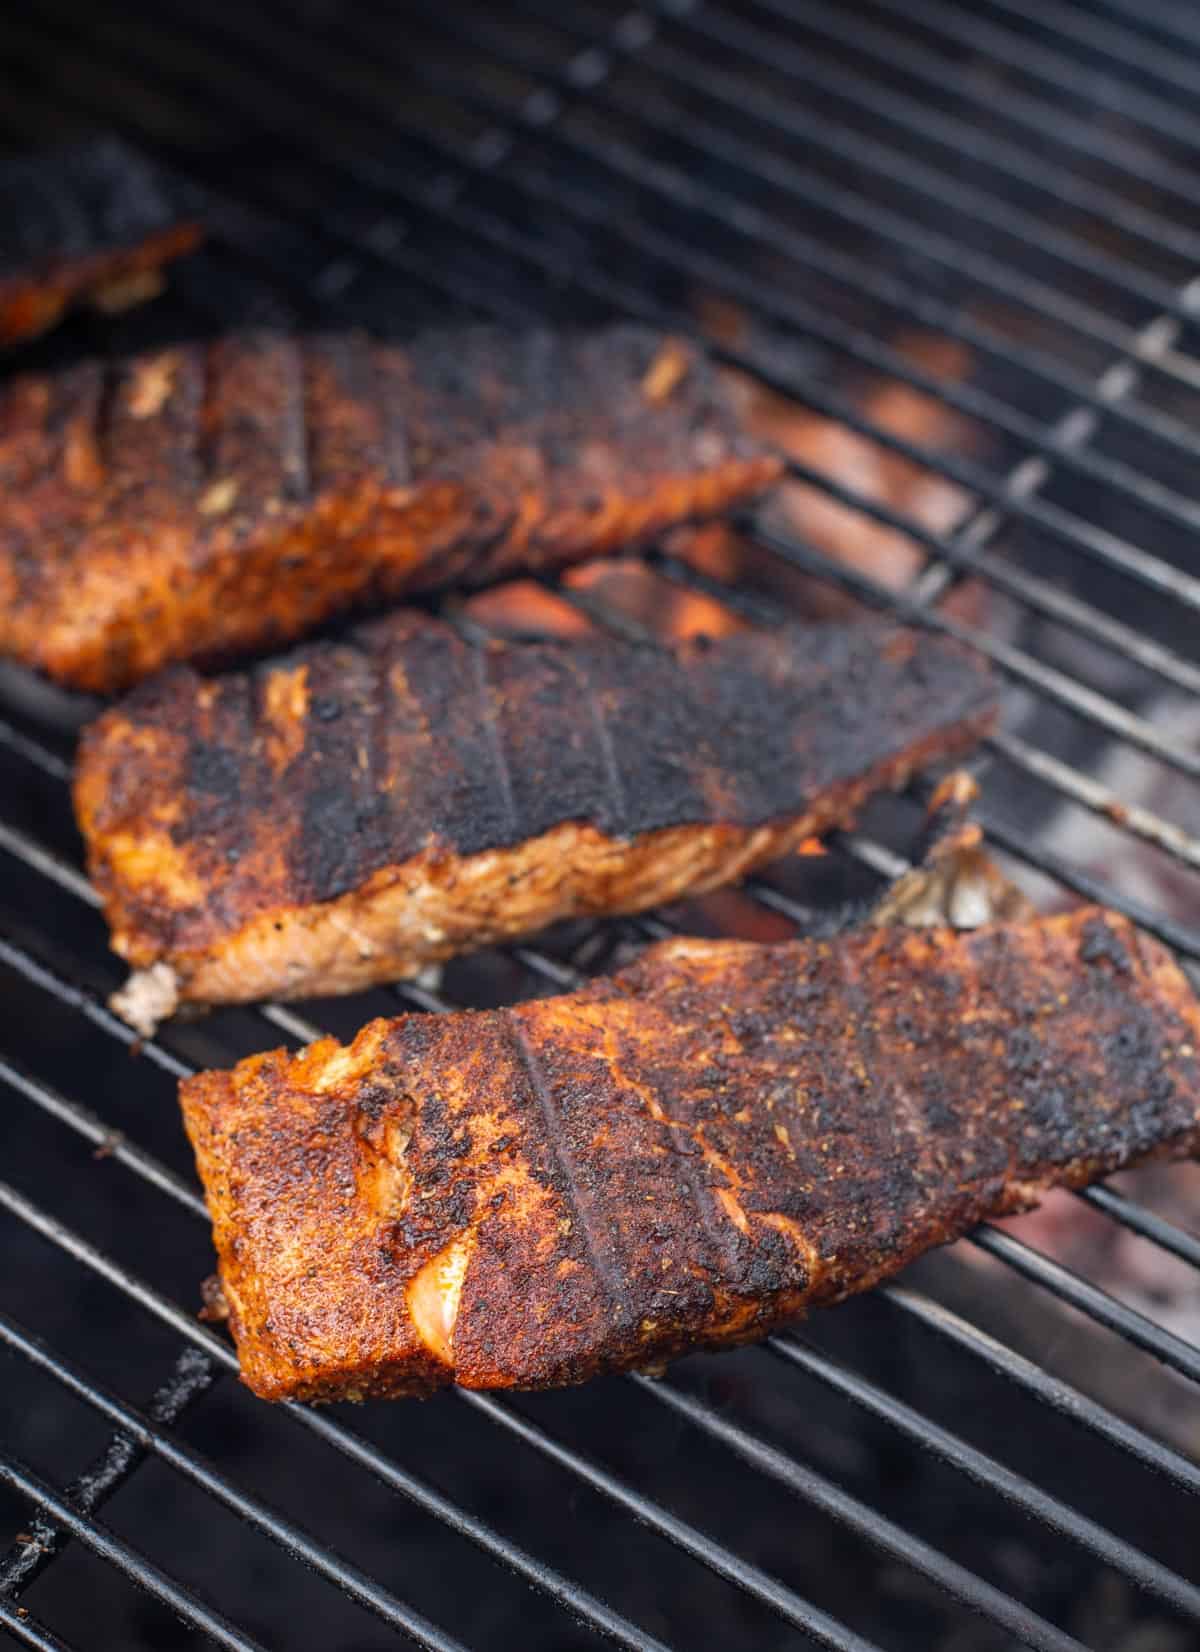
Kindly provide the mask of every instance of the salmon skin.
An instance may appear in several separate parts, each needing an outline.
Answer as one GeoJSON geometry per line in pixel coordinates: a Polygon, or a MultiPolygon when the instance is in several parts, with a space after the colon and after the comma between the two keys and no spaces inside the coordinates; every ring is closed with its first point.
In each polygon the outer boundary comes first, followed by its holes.
{"type": "Polygon", "coordinates": [[[712,366],[686,345],[636,327],[616,326],[587,335],[511,334],[485,328],[425,334],[402,346],[350,335],[241,334],[112,363],[86,362],[51,375],[21,377],[0,392],[0,649],[67,684],[100,693],[116,692],[173,660],[221,661],[297,639],[340,610],[438,586],[485,583],[511,570],[547,568],[647,541],[671,525],[721,512],[759,493],[779,475],[780,464],[744,438],[712,366]]]}
{"type": "Polygon", "coordinates": [[[676,941],[655,947],[624,974],[518,1008],[373,1021],[347,1048],[327,1038],[291,1056],[280,1050],[183,1081],[181,1100],[213,1221],[225,1298],[246,1384],[272,1401],[420,1394],[452,1382],[468,1388],[546,1388],[760,1338],[784,1321],[867,1288],[985,1219],[1030,1208],[1050,1187],[1078,1187],[1146,1158],[1194,1155],[1200,1147],[1200,1007],[1169,953],[1116,914],[1087,908],[1064,916],[967,932],[897,928],[773,946],[731,941],[676,941]]]}
{"type": "Polygon", "coordinates": [[[118,309],[155,295],[161,286],[161,267],[194,249],[202,241],[199,194],[115,138],[102,138],[90,143],[7,159],[0,166],[0,346],[16,343],[50,329],[68,309],[83,301],[118,309]]]}
{"type": "Polygon", "coordinates": [[[791,628],[653,648],[606,637],[474,647],[437,620],[402,612],[359,628],[347,643],[313,645],[248,672],[210,682],[184,667],[137,691],[86,732],[78,760],[75,799],[93,881],[103,898],[115,949],[141,972],[114,1005],[145,1032],[181,1000],[208,1002],[329,995],[412,974],[434,960],[576,915],[630,912],[718,885],[849,819],[871,792],[903,783],[916,767],[966,749],[995,721],[996,697],[988,671],[958,645],[894,628],[791,628]]]}

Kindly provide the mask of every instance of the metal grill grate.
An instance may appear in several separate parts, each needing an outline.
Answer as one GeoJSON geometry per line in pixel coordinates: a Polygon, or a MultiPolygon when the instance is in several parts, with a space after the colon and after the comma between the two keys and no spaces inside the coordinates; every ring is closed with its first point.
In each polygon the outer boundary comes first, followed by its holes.
{"type": "MultiPolygon", "coordinates": [[[[745,577],[726,585],[666,551],[650,559],[665,591],[702,592],[755,621],[781,618],[795,575],[976,644],[1011,684],[1013,714],[983,756],[984,818],[992,841],[1047,886],[1108,901],[1200,963],[1200,843],[1179,823],[1195,816],[1200,746],[1154,711],[1198,692],[1195,458],[1199,455],[1200,151],[1200,24],[1164,0],[1154,4],[799,0],[664,0],[641,9],[517,0],[499,17],[481,0],[402,22],[386,5],[202,8],[190,0],[91,9],[48,0],[0,31],[0,138],[20,145],[100,122],[170,158],[213,190],[219,234],[152,316],[72,324],[45,353],[242,320],[417,320],[452,309],[511,321],[623,312],[707,336],[699,294],[719,294],[749,325],[713,347],[761,383],[961,490],[958,520],[944,532],[793,455],[792,475],[923,553],[913,578],[896,590],[765,517],[745,524],[745,577]],[[967,420],[976,449],[941,452],[883,423],[845,388],[869,371],[967,420]],[[1062,808],[1170,871],[1172,903],[1066,854],[1048,826],[1062,808]],[[896,342],[913,325],[972,352],[969,378],[939,374],[896,342]],[[1104,773],[1123,752],[1175,788],[1164,808],[1128,799],[1104,773]],[[986,593],[982,620],[946,604],[968,581],[986,593]]],[[[543,1645],[1041,1648],[1194,1646],[1200,1607],[1194,1528],[1200,1472],[1179,1429],[1155,1429],[1142,1392],[1158,1367],[1196,1445],[1200,1345],[1009,1233],[984,1228],[969,1316],[947,1305],[936,1268],[927,1289],[890,1286],[762,1349],[566,1395],[514,1401],[472,1394],[355,1414],[253,1406],[234,1385],[230,1345],[194,1317],[195,1282],[209,1265],[206,1226],[171,1099],[177,1076],[328,1025],[343,1035],[381,1008],[451,1008],[450,990],[412,984],[302,1014],[272,1006],[169,1028],[127,1062],[132,1033],[102,1006],[116,978],[69,824],[67,738],[16,687],[0,735],[0,958],[8,1016],[0,1072],[13,1123],[0,1195],[9,1279],[1,1297],[0,1481],[12,1500],[14,1546],[0,1561],[0,1622],[17,1643],[53,1649],[94,1640],[90,1601],[118,1601],[145,1644],[388,1646],[543,1645]],[[1054,1373],[1054,1340],[1087,1323],[1126,1384],[1110,1404],[1054,1373]],[[1010,1288],[1046,1343],[1036,1359],[975,1323],[1010,1288]],[[1038,1319],[1040,1294],[1078,1317],[1038,1319]]],[[[604,963],[614,939],[670,933],[669,912],[495,957],[498,996],[559,989],[604,963]]],[[[1110,1187],[1081,1201],[1183,1266],[1200,1268],[1200,1240],[1110,1187]]],[[[910,800],[872,836],[838,838],[831,861],[851,884],[887,874],[920,808],[910,800]]],[[[791,882],[757,880],[749,893],[777,924],[812,917],[791,882]]],[[[597,622],[638,629],[630,614],[567,581],[554,590],[597,622]]]]}

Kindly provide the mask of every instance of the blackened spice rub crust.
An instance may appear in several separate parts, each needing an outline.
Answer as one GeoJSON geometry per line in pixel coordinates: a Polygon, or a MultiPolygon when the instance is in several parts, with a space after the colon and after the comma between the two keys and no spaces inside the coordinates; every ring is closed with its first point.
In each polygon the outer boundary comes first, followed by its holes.
{"type": "Polygon", "coordinates": [[[1049,1187],[1081,1185],[1145,1158],[1193,1155],[1200,1149],[1200,1008],[1169,954],[1119,916],[1088,908],[1062,917],[970,932],[891,930],[768,947],[729,941],[666,942],[624,973],[570,995],[501,1010],[372,1022],[348,1048],[326,1039],[292,1057],[280,1050],[182,1083],[182,1105],[204,1184],[244,1380],[265,1399],[326,1399],[422,1393],[451,1382],[472,1388],[547,1387],[761,1337],[781,1322],[866,1288],[986,1218],[1031,1207],[1049,1187]]]}
{"type": "Polygon", "coordinates": [[[83,301],[120,309],[156,294],[161,284],[160,267],[194,249],[202,238],[196,194],[119,141],[107,137],[92,143],[5,160],[0,172],[0,346],[26,339],[52,327],[71,306],[83,301]]]}
{"type": "Polygon", "coordinates": [[[472,647],[439,621],[402,612],[361,627],[346,644],[315,644],[247,673],[206,681],[184,667],[137,691],[88,730],[80,750],[75,797],[95,885],[103,896],[116,950],[139,970],[157,969],[118,997],[121,1011],[144,1028],[181,998],[211,1002],[333,993],[409,974],[435,959],[576,915],[632,911],[726,882],[848,818],[872,791],[901,784],[918,765],[964,750],[991,725],[997,707],[989,674],[957,645],[893,628],[793,628],[655,648],[608,638],[472,647]]]}
{"type": "Polygon", "coordinates": [[[675,523],[714,515],[760,492],[779,475],[780,464],[743,438],[714,369],[688,346],[637,327],[617,326],[587,335],[509,334],[481,327],[424,335],[403,346],[343,336],[238,335],[111,364],[85,363],[54,375],[17,379],[0,394],[0,648],[67,683],[98,692],[119,690],[171,660],[221,660],[299,638],[333,613],[375,600],[449,584],[484,583],[513,569],[546,567],[644,542],[675,523]]]}

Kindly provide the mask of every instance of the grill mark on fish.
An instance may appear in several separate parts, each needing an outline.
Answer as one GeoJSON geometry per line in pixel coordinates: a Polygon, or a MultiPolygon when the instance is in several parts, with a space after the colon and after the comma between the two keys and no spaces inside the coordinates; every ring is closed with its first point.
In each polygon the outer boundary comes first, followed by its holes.
{"type": "MultiPolygon", "coordinates": [[[[586,654],[565,652],[562,657],[568,671],[578,684],[581,703],[592,727],[600,754],[608,790],[607,817],[614,831],[620,832],[620,823],[629,820],[629,803],[621,777],[617,756],[605,715],[603,703],[587,672],[586,654]]],[[[599,807],[597,813],[598,822],[605,822],[605,817],[599,807]]]]}
{"type": "Polygon", "coordinates": [[[509,762],[500,736],[494,690],[488,674],[489,649],[485,646],[468,645],[480,718],[493,768],[497,792],[502,802],[506,836],[509,841],[515,841],[520,833],[509,762]]]}
{"type": "Polygon", "coordinates": [[[311,496],[313,471],[310,448],[312,413],[310,402],[310,372],[299,348],[290,340],[284,350],[283,401],[280,466],[283,498],[294,501],[308,500],[311,496]]]}
{"type": "Polygon", "coordinates": [[[561,1181],[560,1191],[572,1222],[577,1223],[592,1271],[605,1291],[621,1325],[631,1324],[634,1318],[621,1262],[608,1254],[610,1244],[615,1248],[616,1237],[611,1224],[593,1198],[566,1138],[566,1128],[556,1106],[555,1099],[541,1063],[518,1017],[511,1011],[505,1011],[503,1019],[519,1063],[525,1075],[544,1127],[544,1137],[561,1181]]]}
{"type": "Polygon", "coordinates": [[[408,422],[402,398],[395,394],[389,380],[380,370],[380,359],[368,351],[364,339],[362,343],[367,365],[364,381],[365,390],[376,413],[383,459],[383,472],[386,484],[399,491],[407,490],[414,482],[408,422]]]}

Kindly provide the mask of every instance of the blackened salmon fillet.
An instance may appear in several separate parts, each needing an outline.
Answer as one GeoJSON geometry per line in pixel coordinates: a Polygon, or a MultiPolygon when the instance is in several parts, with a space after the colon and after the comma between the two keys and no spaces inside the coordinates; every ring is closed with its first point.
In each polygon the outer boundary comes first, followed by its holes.
{"type": "Polygon", "coordinates": [[[995,721],[996,695],[987,669],[958,645],[898,628],[790,628],[652,648],[601,635],[566,642],[470,644],[434,618],[402,612],[360,627],[347,642],[314,644],[276,661],[213,681],[183,667],[136,691],[85,733],[74,791],[92,879],[103,898],[115,949],[141,972],[113,1003],[144,1032],[182,1000],[209,1002],[334,994],[413,974],[432,961],[577,915],[629,912],[723,884],[849,818],[871,792],[902,784],[916,767],[966,750],[995,721]]]}
{"type": "Polygon", "coordinates": [[[0,167],[0,346],[14,343],[48,330],[71,307],[84,301],[119,309],[153,295],[161,288],[161,267],[194,249],[202,240],[199,194],[115,138],[102,138],[90,143],[6,159],[0,167]]]}
{"type": "Polygon", "coordinates": [[[1200,1007],[1169,953],[1116,914],[1087,908],[1064,916],[962,932],[897,928],[773,946],[731,941],[675,941],[655,947],[626,972],[571,994],[507,1009],[373,1021],[348,1048],[326,1038],[291,1056],[279,1050],[182,1083],[182,1105],[213,1220],[223,1289],[246,1383],[264,1399],[326,1399],[418,1394],[452,1382],[468,1388],[550,1387],[760,1338],[782,1322],[867,1288],[985,1219],[1029,1208],[1051,1187],[1077,1187],[1146,1158],[1194,1155],[1200,1147],[1200,1007]]]}
{"type": "Polygon", "coordinates": [[[614,326],[591,334],[507,333],[483,327],[425,334],[403,345],[349,335],[241,334],[114,363],[86,362],[55,374],[19,378],[0,392],[0,649],[70,685],[102,693],[121,689],[172,660],[218,661],[296,639],[344,608],[449,584],[481,584],[514,569],[541,569],[644,542],[673,524],[711,516],[757,494],[779,475],[780,464],[744,438],[712,365],[683,343],[633,326],[614,326]]]}

